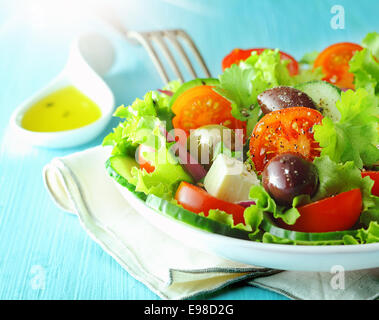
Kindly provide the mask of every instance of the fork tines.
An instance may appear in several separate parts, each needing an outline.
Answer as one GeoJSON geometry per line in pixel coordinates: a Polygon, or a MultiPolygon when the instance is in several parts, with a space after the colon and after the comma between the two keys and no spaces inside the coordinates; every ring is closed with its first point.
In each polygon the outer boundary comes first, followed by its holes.
{"type": "Polygon", "coordinates": [[[181,82],[185,82],[184,77],[167,43],[170,43],[175,49],[193,78],[199,78],[189,58],[180,41],[181,38],[190,49],[203,70],[205,74],[205,77],[212,77],[207,67],[203,58],[191,37],[183,30],[177,29],[172,30],[166,30],[147,32],[128,31],[127,35],[129,38],[137,40],[147,51],[162,79],[165,83],[169,83],[170,79],[162,61],[156,51],[154,44],[162,51],[163,55],[174,72],[176,76],[181,82]]]}

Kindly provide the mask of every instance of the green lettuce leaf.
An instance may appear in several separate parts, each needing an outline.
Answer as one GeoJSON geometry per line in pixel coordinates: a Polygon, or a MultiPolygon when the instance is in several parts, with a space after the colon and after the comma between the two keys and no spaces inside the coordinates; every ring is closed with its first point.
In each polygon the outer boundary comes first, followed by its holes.
{"type": "Polygon", "coordinates": [[[282,85],[293,85],[292,79],[287,68],[289,61],[280,59],[280,54],[278,49],[273,50],[267,49],[258,55],[256,52],[253,52],[251,56],[242,63],[244,65],[250,66],[256,70],[259,75],[260,73],[264,80],[270,87],[274,87],[282,85]]]}
{"type": "Polygon", "coordinates": [[[316,201],[335,195],[358,188],[361,190],[362,200],[362,212],[360,218],[360,223],[367,228],[371,221],[377,221],[379,224],[379,198],[370,193],[375,182],[368,177],[362,178],[361,172],[352,161],[337,164],[328,157],[324,157],[317,158],[313,161],[318,171],[319,181],[319,187],[317,193],[312,197],[312,201],[316,201]]]}
{"type": "Polygon", "coordinates": [[[234,63],[231,67],[226,69],[223,74],[219,76],[220,84],[214,90],[230,101],[232,109],[231,114],[237,119],[245,121],[252,117],[256,118],[258,109],[257,105],[257,96],[263,91],[269,88],[268,83],[263,79],[262,75],[257,73],[257,70],[251,67],[247,68],[243,68],[235,64],[234,63]]]}
{"type": "Polygon", "coordinates": [[[375,221],[371,221],[367,229],[361,229],[358,231],[357,238],[359,238],[361,243],[372,243],[379,242],[379,223],[375,221]]]}
{"type": "Polygon", "coordinates": [[[354,83],[356,88],[364,88],[369,92],[376,95],[379,100],[379,35],[376,31],[367,35],[362,42],[364,49],[360,51],[357,51],[350,61],[350,72],[354,74],[354,83]]]}
{"type": "Polygon", "coordinates": [[[357,167],[361,168],[365,165],[370,166],[379,160],[379,151],[376,146],[379,144],[379,137],[377,129],[379,121],[378,114],[379,116],[378,100],[371,94],[362,88],[355,91],[350,90],[341,93],[341,98],[336,105],[341,114],[341,120],[335,123],[330,119],[326,117],[322,119],[322,125],[314,125],[314,137],[319,143],[322,148],[321,155],[329,156],[334,162],[340,162],[353,161],[357,167]]]}
{"type": "Polygon", "coordinates": [[[363,209],[365,210],[375,206],[374,196],[371,195],[371,190],[374,183],[369,177],[362,178],[360,170],[355,166],[354,162],[350,161],[345,163],[337,163],[333,161],[327,156],[323,156],[315,159],[313,163],[316,167],[319,179],[319,185],[318,190],[312,198],[312,201],[317,201],[332,196],[358,188],[361,190],[363,202],[363,209]]]}
{"type": "Polygon", "coordinates": [[[132,178],[129,182],[136,186],[135,191],[158,196],[168,200],[172,199],[174,193],[178,185],[182,181],[193,182],[192,178],[184,169],[170,150],[171,145],[167,143],[165,138],[160,128],[165,127],[168,132],[172,126],[171,123],[172,113],[169,106],[169,96],[152,91],[147,93],[143,99],[136,99],[132,105],[119,107],[114,114],[115,116],[126,119],[103,140],[103,145],[113,145],[113,154],[124,154],[134,158],[138,146],[142,144],[153,148],[157,152],[148,152],[143,156],[154,165],[155,169],[151,174],[136,167],[131,170],[132,178]]]}
{"type": "MultiPolygon", "coordinates": [[[[241,223],[235,224],[232,214],[230,214],[224,211],[217,209],[212,209],[208,211],[208,213],[207,218],[227,225],[232,228],[236,228],[242,230],[250,232],[251,231],[251,227],[249,225],[245,225],[241,223]]],[[[204,213],[202,212],[198,214],[205,217],[204,213]]]]}
{"type": "Polygon", "coordinates": [[[122,139],[125,139],[134,145],[143,144],[156,148],[157,140],[156,138],[150,135],[160,137],[159,134],[155,134],[160,125],[165,125],[157,115],[161,112],[166,112],[167,107],[159,105],[157,101],[153,99],[155,98],[154,92],[148,92],[143,99],[136,99],[131,106],[121,106],[116,109],[114,116],[127,119],[121,124],[122,128],[122,139]]]}
{"type": "Polygon", "coordinates": [[[173,153],[169,151],[170,145],[164,145],[156,152],[147,152],[143,155],[146,160],[153,164],[155,170],[150,173],[135,167],[131,170],[132,179],[129,181],[136,186],[136,191],[142,192],[146,194],[153,194],[166,200],[171,200],[180,182],[185,181],[192,183],[193,181],[189,175],[182,167],[173,153]]]}
{"type": "MultiPolygon", "coordinates": [[[[122,105],[116,109],[114,116],[127,119],[125,121],[120,123],[113,131],[104,138],[103,145],[113,145],[113,149],[112,154],[124,154],[134,156],[129,153],[136,149],[138,145],[144,142],[150,136],[150,132],[154,131],[161,123],[160,119],[157,116],[158,113],[156,107],[157,104],[153,102],[153,93],[149,92],[145,96],[143,100],[137,98],[132,105],[126,107],[122,105]]],[[[150,146],[154,147],[154,143],[150,146]]]]}
{"type": "Polygon", "coordinates": [[[123,137],[123,126],[124,125],[120,124],[115,128],[114,127],[113,132],[109,133],[104,139],[102,145],[105,146],[113,146],[112,151],[112,155],[127,155],[133,157],[134,157],[136,150],[137,146],[132,143],[123,137]]]}
{"type": "Polygon", "coordinates": [[[275,201],[261,185],[256,186],[252,186],[249,194],[249,198],[255,202],[255,205],[251,205],[250,207],[245,210],[244,215],[246,225],[250,225],[252,228],[253,234],[257,234],[259,226],[262,222],[264,213],[267,212],[272,213],[274,218],[280,218],[286,223],[290,225],[294,224],[296,220],[300,215],[296,207],[299,203],[299,198],[295,198],[293,202],[293,206],[290,208],[288,208],[277,205],[275,201]]]}
{"type": "Polygon", "coordinates": [[[379,223],[379,197],[373,196],[371,196],[371,205],[361,213],[360,219],[360,223],[365,227],[369,226],[371,222],[375,222],[379,223]]]}
{"type": "MultiPolygon", "coordinates": [[[[126,154],[131,155],[128,153],[140,144],[145,142],[149,136],[149,134],[155,130],[160,126],[164,126],[168,132],[172,129],[172,119],[174,115],[171,110],[170,105],[170,96],[155,91],[151,91],[146,94],[143,99],[136,99],[131,105],[127,106],[122,105],[116,109],[114,116],[125,119],[125,121],[120,123],[113,131],[104,138],[103,145],[114,145],[113,154],[126,154]]],[[[163,89],[175,92],[181,85],[180,81],[171,81],[163,89]]],[[[151,141],[146,143],[154,147],[155,141],[151,141]]]]}

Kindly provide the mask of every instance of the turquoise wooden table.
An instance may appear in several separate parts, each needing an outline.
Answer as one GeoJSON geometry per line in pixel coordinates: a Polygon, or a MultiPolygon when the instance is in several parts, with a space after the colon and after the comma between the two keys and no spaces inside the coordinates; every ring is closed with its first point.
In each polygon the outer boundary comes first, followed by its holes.
{"type": "MultiPolygon", "coordinates": [[[[69,10],[76,2],[64,1],[14,1],[0,0],[0,220],[0,299],[160,299],[156,295],[129,275],[84,232],[75,216],[64,213],[53,204],[44,188],[41,175],[42,167],[54,157],[64,155],[99,144],[106,132],[90,143],[77,148],[58,150],[32,148],[19,142],[9,131],[8,122],[11,114],[17,105],[55,77],[65,64],[69,44],[77,33],[102,27],[108,33],[116,46],[117,60],[109,75],[105,79],[114,92],[117,104],[129,103],[149,90],[159,88],[162,83],[144,50],[129,44],[99,22],[84,18],[88,13],[84,7],[90,1],[80,1],[82,8],[69,10]]],[[[109,1],[113,3],[126,28],[140,30],[178,27],[187,30],[197,43],[213,75],[217,75],[221,70],[221,58],[234,47],[278,47],[299,59],[306,52],[322,49],[333,42],[350,41],[359,42],[367,32],[379,30],[379,2],[375,0],[348,1],[342,0],[337,2],[344,11],[344,21],[339,20],[336,30],[331,23],[334,15],[331,11],[337,1],[267,0],[232,0],[191,1],[187,0],[109,1]]],[[[199,297],[209,299],[287,299],[283,296],[258,288],[236,285],[209,296],[199,297]]],[[[116,125],[114,119],[107,130],[116,125]]]]}

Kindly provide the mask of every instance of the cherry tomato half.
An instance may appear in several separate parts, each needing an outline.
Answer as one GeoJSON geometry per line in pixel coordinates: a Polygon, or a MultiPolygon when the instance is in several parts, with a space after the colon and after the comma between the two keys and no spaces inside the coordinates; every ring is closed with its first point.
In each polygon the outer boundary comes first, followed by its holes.
{"type": "MultiPolygon", "coordinates": [[[[265,49],[266,48],[262,48],[246,49],[247,50],[235,48],[237,49],[232,50],[232,52],[225,57],[222,62],[222,69],[224,70],[229,67],[233,64],[237,64],[241,61],[245,60],[250,57],[253,51],[257,52],[258,55],[262,53],[265,49]]],[[[284,52],[280,51],[280,57],[282,60],[286,60],[285,59],[290,61],[287,67],[291,76],[296,75],[298,74],[299,70],[298,62],[290,55],[284,52]]]]}
{"type": "Polygon", "coordinates": [[[323,199],[297,208],[300,214],[294,225],[286,225],[280,218],[276,222],[283,228],[295,231],[306,232],[326,232],[343,231],[352,228],[359,218],[362,208],[362,197],[360,189],[353,189],[353,190],[341,193],[335,196],[323,199]]]}
{"type": "Polygon", "coordinates": [[[216,124],[222,125],[231,129],[246,129],[246,123],[236,119],[231,115],[231,103],[213,90],[213,86],[201,85],[187,90],[176,99],[172,106],[172,110],[175,114],[173,121],[173,125],[175,129],[181,129],[185,131],[188,137],[191,129],[195,129],[205,125],[216,124]]]}
{"type": "Polygon", "coordinates": [[[323,80],[327,81],[341,88],[350,89],[354,89],[354,75],[349,72],[349,62],[355,53],[363,49],[360,45],[354,43],[345,42],[334,44],[328,47],[319,54],[314,63],[314,68],[321,67],[323,72],[325,76],[323,80]]]}
{"type": "Polygon", "coordinates": [[[321,123],[322,117],[321,113],[313,109],[302,107],[293,107],[274,111],[267,114],[257,123],[252,133],[249,146],[251,159],[253,162],[257,171],[261,173],[268,162],[275,156],[282,153],[289,152],[295,153],[301,156],[305,159],[311,161],[316,157],[320,155],[320,148],[318,143],[313,139],[313,125],[321,123]]]}
{"type": "Polygon", "coordinates": [[[221,200],[214,197],[209,194],[203,189],[201,188],[186,182],[181,182],[174,198],[186,209],[195,213],[203,212],[207,217],[209,210],[214,209],[218,209],[233,215],[233,219],[235,224],[244,223],[244,217],[243,215],[245,208],[239,205],[221,200]]]}
{"type": "Polygon", "coordinates": [[[379,171],[364,171],[361,173],[362,177],[364,177],[369,176],[374,182],[373,189],[372,187],[371,193],[376,196],[379,196],[379,171]]]}

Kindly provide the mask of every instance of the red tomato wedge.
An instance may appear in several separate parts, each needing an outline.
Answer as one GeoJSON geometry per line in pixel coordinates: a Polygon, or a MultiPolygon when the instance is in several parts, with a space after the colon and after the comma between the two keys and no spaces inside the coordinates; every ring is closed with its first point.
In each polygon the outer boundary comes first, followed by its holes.
{"type": "Polygon", "coordinates": [[[319,54],[314,63],[314,68],[321,67],[323,72],[325,76],[323,80],[327,81],[341,88],[350,89],[354,89],[354,75],[349,72],[349,62],[355,53],[363,49],[360,45],[353,43],[345,42],[337,43],[330,46],[325,49],[319,54]]]}
{"type": "Polygon", "coordinates": [[[218,209],[226,212],[233,215],[233,219],[235,224],[242,223],[244,224],[244,219],[243,215],[245,208],[239,205],[221,200],[214,197],[209,194],[203,189],[201,188],[186,182],[181,182],[174,198],[186,209],[195,213],[203,212],[207,217],[209,210],[214,209],[218,209]]]}
{"type": "Polygon", "coordinates": [[[172,110],[175,114],[173,121],[173,125],[175,129],[181,129],[185,131],[188,137],[191,129],[195,129],[205,125],[214,124],[219,124],[232,129],[241,129],[245,130],[246,126],[245,122],[235,119],[231,114],[231,103],[213,90],[213,86],[203,85],[191,88],[187,90],[176,99],[172,106],[172,110]]]}
{"type": "Polygon", "coordinates": [[[373,189],[372,187],[371,193],[376,196],[379,196],[379,171],[365,171],[361,173],[362,177],[364,177],[369,176],[374,182],[373,189]]]}
{"type": "MultiPolygon", "coordinates": [[[[223,59],[222,64],[222,69],[224,70],[229,67],[233,64],[237,64],[241,61],[245,60],[249,57],[250,57],[252,52],[256,51],[258,55],[262,53],[265,49],[266,48],[242,49],[236,48],[223,59]]],[[[290,61],[287,67],[291,76],[296,75],[299,73],[299,66],[297,61],[290,55],[284,52],[280,51],[280,58],[283,60],[288,60],[290,61]]]]}
{"type": "Polygon", "coordinates": [[[287,225],[280,219],[277,220],[279,226],[290,230],[304,232],[326,232],[343,231],[352,228],[359,218],[362,208],[362,197],[360,189],[353,189],[353,190],[341,193],[335,196],[320,200],[297,208],[300,214],[294,225],[287,225]]]}
{"type": "Polygon", "coordinates": [[[140,166],[140,169],[145,169],[147,173],[150,173],[154,171],[155,169],[154,165],[144,157],[144,154],[147,153],[155,152],[156,151],[152,148],[144,145],[140,145],[138,148],[138,162],[140,166]]]}
{"type": "Polygon", "coordinates": [[[256,125],[252,133],[249,146],[251,159],[253,162],[257,171],[261,173],[268,162],[275,156],[282,153],[289,152],[295,153],[301,156],[305,159],[311,161],[316,157],[320,155],[320,149],[319,144],[313,139],[313,125],[321,123],[322,117],[321,113],[313,109],[302,107],[292,107],[284,109],[277,110],[265,115],[256,125]]]}

